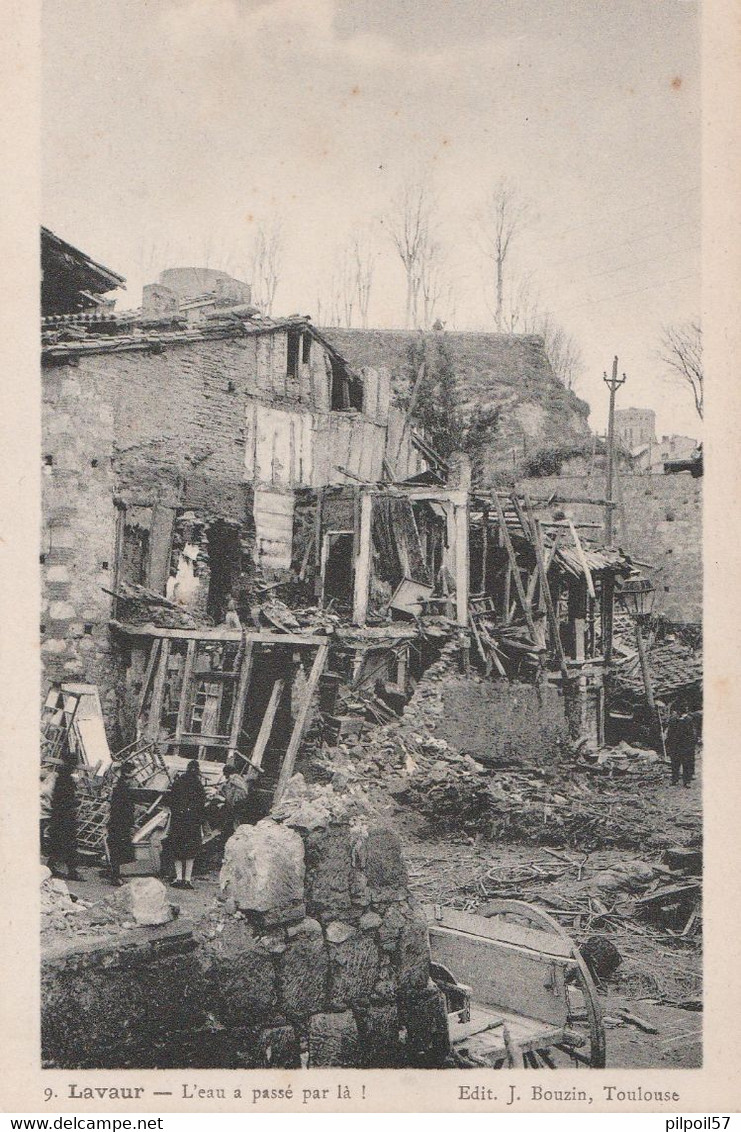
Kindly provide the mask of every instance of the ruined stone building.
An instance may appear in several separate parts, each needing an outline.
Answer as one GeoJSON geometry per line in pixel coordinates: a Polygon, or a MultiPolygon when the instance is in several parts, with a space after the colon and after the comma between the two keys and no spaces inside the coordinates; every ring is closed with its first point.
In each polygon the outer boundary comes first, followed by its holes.
{"type": "MultiPolygon", "coordinates": [[[[45,684],[79,678],[100,686],[106,717],[113,716],[114,663],[109,627],[122,586],[139,586],[176,599],[178,605],[215,625],[223,621],[229,596],[248,611],[250,585],[257,569],[263,579],[291,567],[296,504],[326,485],[381,480],[390,433],[398,469],[410,474],[423,465],[407,440],[398,444],[399,416],[391,407],[388,377],[371,370],[358,373],[306,318],[265,319],[249,303],[249,288],[223,274],[186,270],[167,272],[146,292],[143,310],[122,315],[107,308],[94,312],[48,314],[43,323],[43,528],[41,533],[42,601],[41,645],[45,684]],[[187,294],[195,285],[209,288],[200,298],[187,294]]],[[[121,277],[107,273],[110,286],[121,277]]]]}

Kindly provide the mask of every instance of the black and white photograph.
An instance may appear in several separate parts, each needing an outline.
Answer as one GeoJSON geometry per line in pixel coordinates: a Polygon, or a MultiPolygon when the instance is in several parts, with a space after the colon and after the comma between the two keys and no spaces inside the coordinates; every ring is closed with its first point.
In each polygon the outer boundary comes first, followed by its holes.
{"type": "Polygon", "coordinates": [[[703,1068],[703,776],[716,762],[703,746],[703,539],[704,427],[701,14],[697,0],[116,0],[43,0],[40,11],[39,441],[38,816],[28,813],[39,858],[26,871],[40,898],[39,1071],[168,1070],[160,1103],[187,1105],[200,1070],[292,1070],[310,1086],[313,1070],[458,1070],[456,1099],[516,1103],[506,1071],[528,1069],[517,1090],[531,1101],[575,1080],[597,1110],[607,1099],[598,1072],[703,1068]]]}

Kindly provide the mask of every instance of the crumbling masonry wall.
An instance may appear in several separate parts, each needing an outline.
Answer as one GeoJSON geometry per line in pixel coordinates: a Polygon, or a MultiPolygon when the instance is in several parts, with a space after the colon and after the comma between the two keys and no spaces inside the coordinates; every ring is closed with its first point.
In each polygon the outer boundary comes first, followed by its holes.
{"type": "Polygon", "coordinates": [[[83,678],[100,686],[107,724],[114,718],[115,666],[107,626],[112,611],[111,598],[102,590],[114,588],[119,507],[137,505],[192,509],[198,517],[252,525],[252,487],[245,482],[245,403],[248,396],[327,410],[329,394],[324,352],[315,341],[309,364],[300,366],[296,379],[287,379],[285,333],[234,339],[206,340],[157,348],[75,355],[47,364],[42,371],[42,417],[43,515],[41,537],[42,609],[41,626],[42,688],[56,680],[83,678]]]}
{"type": "MultiPolygon", "coordinates": [[[[693,479],[689,472],[676,475],[622,475],[616,492],[615,527],[617,544],[638,560],[656,567],[649,575],[656,586],[655,612],[665,614],[671,621],[700,623],[702,615],[702,479],[693,479]]],[[[520,486],[534,496],[548,497],[553,493],[563,497],[587,495],[595,499],[604,498],[604,482],[602,476],[563,476],[524,480],[520,486]]],[[[569,515],[581,521],[602,521],[602,512],[593,505],[564,505],[569,515]]]]}
{"type": "Polygon", "coordinates": [[[109,692],[108,703],[104,694],[104,710],[112,711],[110,693],[113,677],[107,622],[110,615],[110,600],[101,587],[111,588],[115,574],[116,512],[114,504],[115,476],[112,459],[116,417],[110,397],[102,397],[97,383],[91,382],[75,368],[66,366],[45,371],[43,389],[42,496],[43,521],[40,543],[40,557],[42,581],[41,624],[42,687],[51,682],[85,676],[109,692]]]}
{"type": "Polygon", "coordinates": [[[194,951],[185,939],[153,930],[154,943],[123,941],[102,950],[85,943],[48,956],[42,966],[42,1041],[45,1064],[60,1067],[165,1067],[432,1066],[442,1064],[448,1052],[445,1000],[430,980],[426,922],[411,900],[398,836],[388,828],[330,820],[318,826],[310,806],[295,828],[269,819],[239,829],[227,846],[222,875],[222,898],[198,926],[194,951]],[[114,1028],[110,1003],[117,1004],[114,1028]]]}

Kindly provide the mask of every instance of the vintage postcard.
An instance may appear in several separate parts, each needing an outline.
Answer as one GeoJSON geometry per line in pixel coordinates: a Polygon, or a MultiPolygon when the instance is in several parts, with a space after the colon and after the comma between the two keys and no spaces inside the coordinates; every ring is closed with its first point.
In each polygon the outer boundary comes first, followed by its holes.
{"type": "Polygon", "coordinates": [[[5,1033],[11,1034],[3,1108],[23,1112],[561,1111],[732,1112],[738,1107],[737,758],[736,546],[738,165],[735,141],[740,8],[683,0],[456,0],[49,0],[13,11],[6,119],[13,137],[4,313],[9,311],[3,593],[5,1033]]]}

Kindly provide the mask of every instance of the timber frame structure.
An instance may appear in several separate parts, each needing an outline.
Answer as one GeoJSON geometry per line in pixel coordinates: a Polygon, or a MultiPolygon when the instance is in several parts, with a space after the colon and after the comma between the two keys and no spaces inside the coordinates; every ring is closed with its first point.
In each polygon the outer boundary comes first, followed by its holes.
{"type": "MultiPolygon", "coordinates": [[[[635,573],[631,560],[622,551],[585,545],[574,522],[556,508],[551,518],[552,501],[535,502],[527,495],[495,491],[476,494],[472,499],[470,542],[471,569],[470,627],[476,654],[487,673],[495,671],[501,676],[548,682],[562,687],[572,736],[586,738],[597,746],[604,746],[605,678],[612,661],[613,616],[616,579],[635,573]]],[[[590,528],[600,524],[581,524],[590,528]]]]}
{"type": "Polygon", "coordinates": [[[189,759],[198,758],[206,781],[219,778],[227,761],[239,768],[253,767],[261,777],[254,791],[265,814],[278,801],[292,775],[299,748],[309,722],[311,704],[327,660],[329,645],[326,636],[253,632],[225,629],[168,629],[115,624],[116,631],[129,639],[130,663],[126,678],[138,690],[137,741],[159,750],[170,773],[184,769],[189,759]]]}
{"type": "MultiPolygon", "coordinates": [[[[331,485],[318,492],[303,568],[313,572],[317,614],[328,619],[290,632],[228,628],[164,628],[151,624],[111,623],[128,652],[127,695],[136,705],[136,739],[153,744],[174,772],[193,757],[203,761],[205,774],[218,778],[225,762],[253,766],[260,776],[255,790],[265,814],[280,797],[291,776],[322,679],[365,697],[369,715],[384,721],[404,699],[430,638],[457,638],[463,671],[473,662],[489,676],[556,685],[563,693],[570,732],[598,746],[604,745],[605,677],[611,662],[615,580],[634,573],[632,563],[621,551],[586,546],[573,523],[526,496],[496,491],[485,493],[410,482],[399,484],[331,485]]],[[[341,734],[345,719],[335,706],[322,708],[324,722],[341,734]]]]}

